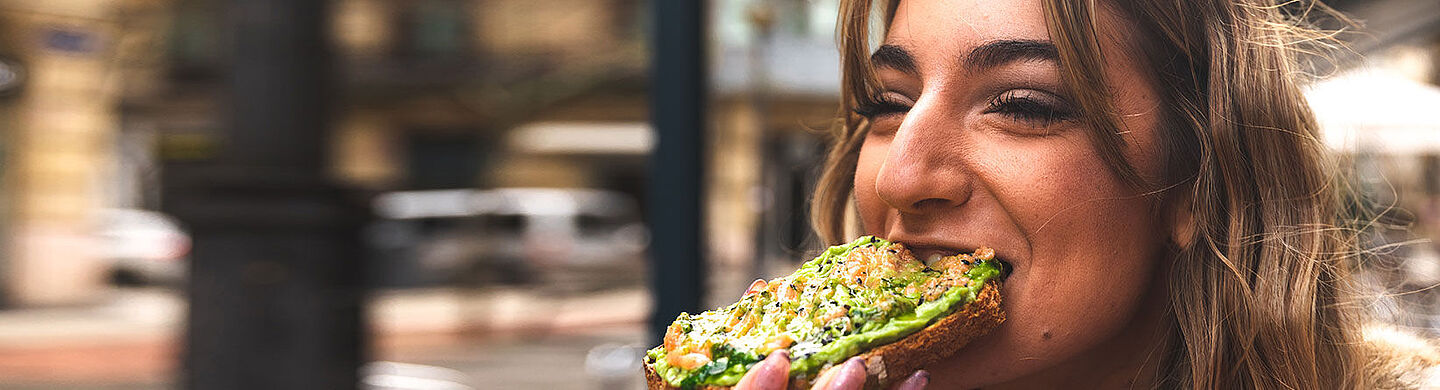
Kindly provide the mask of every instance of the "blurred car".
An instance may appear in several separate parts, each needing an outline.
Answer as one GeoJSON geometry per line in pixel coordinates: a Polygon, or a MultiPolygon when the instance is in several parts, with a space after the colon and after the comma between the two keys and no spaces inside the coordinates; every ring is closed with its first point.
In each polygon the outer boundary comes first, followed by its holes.
{"type": "Polygon", "coordinates": [[[173,218],[159,212],[136,209],[105,209],[100,212],[98,233],[100,257],[110,264],[110,280],[117,285],[180,285],[185,279],[185,262],[191,248],[191,238],[173,218]]]}
{"type": "Polygon", "coordinates": [[[503,188],[487,190],[466,189],[392,192],[377,197],[374,204],[377,214],[386,221],[371,240],[396,247],[410,243],[409,258],[426,274],[436,276],[443,282],[469,284],[520,284],[533,283],[578,289],[593,289],[611,285],[638,284],[644,277],[643,259],[648,237],[634,197],[619,192],[589,189],[503,188]]]}
{"type": "Polygon", "coordinates": [[[363,390],[474,390],[473,386],[469,385],[470,379],[467,375],[460,371],[443,367],[384,361],[376,361],[365,364],[360,371],[361,378],[359,388],[363,390]]]}

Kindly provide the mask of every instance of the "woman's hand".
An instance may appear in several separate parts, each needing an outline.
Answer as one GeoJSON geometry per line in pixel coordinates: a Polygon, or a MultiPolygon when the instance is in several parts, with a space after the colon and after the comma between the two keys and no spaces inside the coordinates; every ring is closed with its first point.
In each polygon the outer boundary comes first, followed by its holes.
{"type": "Polygon", "coordinates": [[[733,390],[782,390],[787,388],[789,365],[789,358],[788,351],[779,350],[769,354],[765,359],[758,363],[747,372],[737,384],[733,390]]]}
{"type": "MultiPolygon", "coordinates": [[[[772,353],[750,370],[733,389],[737,390],[785,390],[788,384],[790,363],[787,351],[782,350],[772,353]]],[[[842,365],[826,371],[816,380],[812,389],[821,390],[860,390],[866,381],[866,372],[862,359],[856,357],[848,360],[842,365]]],[[[894,390],[920,390],[925,388],[929,377],[928,372],[921,370],[913,374],[904,381],[895,386],[894,390]]]]}

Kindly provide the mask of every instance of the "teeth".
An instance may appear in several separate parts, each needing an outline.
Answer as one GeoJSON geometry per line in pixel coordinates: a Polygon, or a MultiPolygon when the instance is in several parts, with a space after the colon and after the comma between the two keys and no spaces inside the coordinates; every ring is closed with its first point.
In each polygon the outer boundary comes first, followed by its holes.
{"type": "Polygon", "coordinates": [[[937,263],[941,258],[945,257],[940,254],[936,253],[937,254],[930,254],[925,261],[926,265],[937,263]]]}

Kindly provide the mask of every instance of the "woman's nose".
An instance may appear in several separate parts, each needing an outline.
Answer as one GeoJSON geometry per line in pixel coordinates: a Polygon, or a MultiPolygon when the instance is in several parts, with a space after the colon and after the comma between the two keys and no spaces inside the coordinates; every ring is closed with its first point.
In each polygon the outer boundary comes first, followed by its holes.
{"type": "Polygon", "coordinates": [[[876,189],[879,198],[893,208],[905,214],[921,214],[960,206],[968,202],[973,192],[974,180],[968,157],[973,154],[959,131],[960,124],[940,121],[925,121],[922,112],[912,110],[891,141],[876,181],[876,189]]]}

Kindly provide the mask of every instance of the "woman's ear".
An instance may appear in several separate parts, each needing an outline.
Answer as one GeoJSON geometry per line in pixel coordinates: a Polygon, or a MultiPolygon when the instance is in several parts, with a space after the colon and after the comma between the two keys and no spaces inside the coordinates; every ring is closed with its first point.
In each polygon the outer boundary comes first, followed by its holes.
{"type": "Polygon", "coordinates": [[[1188,249],[1194,244],[1196,231],[1194,205],[1191,195],[1188,191],[1172,197],[1167,208],[1167,219],[1170,234],[1169,239],[1174,246],[1182,251],[1188,249]]]}

